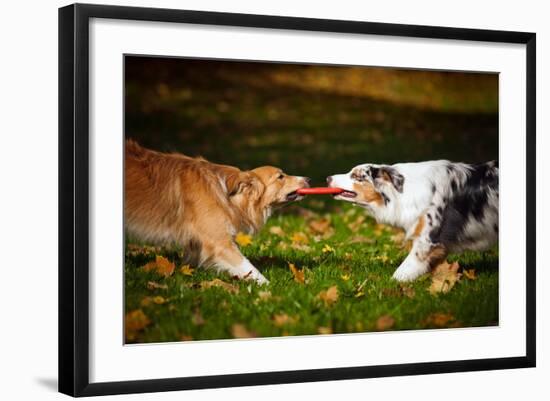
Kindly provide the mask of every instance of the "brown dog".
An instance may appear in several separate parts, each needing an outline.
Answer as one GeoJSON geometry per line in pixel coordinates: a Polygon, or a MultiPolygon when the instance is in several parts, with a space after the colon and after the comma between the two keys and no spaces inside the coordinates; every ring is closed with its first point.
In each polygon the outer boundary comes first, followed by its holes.
{"type": "Polygon", "coordinates": [[[254,233],[262,227],[274,209],[301,198],[295,191],[309,186],[309,179],[305,177],[289,176],[276,167],[264,166],[248,171],[242,171],[235,167],[211,163],[201,158],[193,158],[180,154],[167,154],[145,149],[132,140],[127,140],[125,147],[125,224],[129,234],[149,242],[179,245],[184,248],[191,261],[201,266],[210,266],[240,278],[252,279],[261,284],[269,282],[241,253],[233,239],[238,232],[254,233]]]}

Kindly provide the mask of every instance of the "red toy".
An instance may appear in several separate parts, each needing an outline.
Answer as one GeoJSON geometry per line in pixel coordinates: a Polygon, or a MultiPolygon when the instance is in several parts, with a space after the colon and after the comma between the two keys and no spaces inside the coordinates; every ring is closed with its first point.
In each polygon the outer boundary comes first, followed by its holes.
{"type": "Polygon", "coordinates": [[[300,195],[320,195],[331,194],[335,195],[344,192],[344,190],[340,188],[318,187],[314,187],[310,188],[306,188],[298,189],[296,192],[300,195]]]}

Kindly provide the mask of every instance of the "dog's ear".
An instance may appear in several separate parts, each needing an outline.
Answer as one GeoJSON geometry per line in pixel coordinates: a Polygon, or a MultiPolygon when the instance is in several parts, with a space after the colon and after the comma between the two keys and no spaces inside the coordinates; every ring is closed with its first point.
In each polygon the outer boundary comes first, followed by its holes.
{"type": "Polygon", "coordinates": [[[401,193],[403,192],[403,188],[405,179],[403,175],[398,172],[394,167],[384,166],[379,168],[376,178],[387,182],[393,185],[396,190],[401,193]]]}
{"type": "Polygon", "coordinates": [[[234,196],[243,192],[247,186],[251,185],[251,179],[250,175],[244,172],[238,171],[231,171],[226,174],[225,179],[225,185],[227,189],[227,193],[229,197],[234,196]]]}

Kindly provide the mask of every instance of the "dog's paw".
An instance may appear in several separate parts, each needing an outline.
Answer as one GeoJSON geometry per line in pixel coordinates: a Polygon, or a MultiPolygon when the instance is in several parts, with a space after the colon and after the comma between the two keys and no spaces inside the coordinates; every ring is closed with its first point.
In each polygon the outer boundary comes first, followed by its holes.
{"type": "Polygon", "coordinates": [[[255,270],[252,270],[242,278],[246,279],[244,280],[251,280],[255,281],[258,285],[265,285],[269,284],[269,280],[267,280],[257,269],[253,269],[255,270]]]}
{"type": "Polygon", "coordinates": [[[414,261],[405,260],[394,273],[393,276],[394,279],[401,282],[406,282],[413,281],[417,278],[425,273],[429,270],[428,266],[422,263],[414,261]]]}

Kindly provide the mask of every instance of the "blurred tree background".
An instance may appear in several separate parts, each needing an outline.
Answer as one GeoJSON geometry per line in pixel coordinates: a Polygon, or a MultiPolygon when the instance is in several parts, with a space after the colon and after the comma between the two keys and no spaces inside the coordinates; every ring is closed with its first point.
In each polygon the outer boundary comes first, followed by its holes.
{"type": "Polygon", "coordinates": [[[326,175],[347,171],[356,164],[367,162],[390,163],[436,159],[477,162],[498,158],[498,74],[448,72],[384,68],[289,64],[127,56],[125,60],[125,134],[147,147],[163,151],[177,151],[192,156],[202,156],[213,162],[234,165],[246,170],[266,163],[282,167],[287,173],[311,176],[315,185],[323,185],[326,175]]]}

